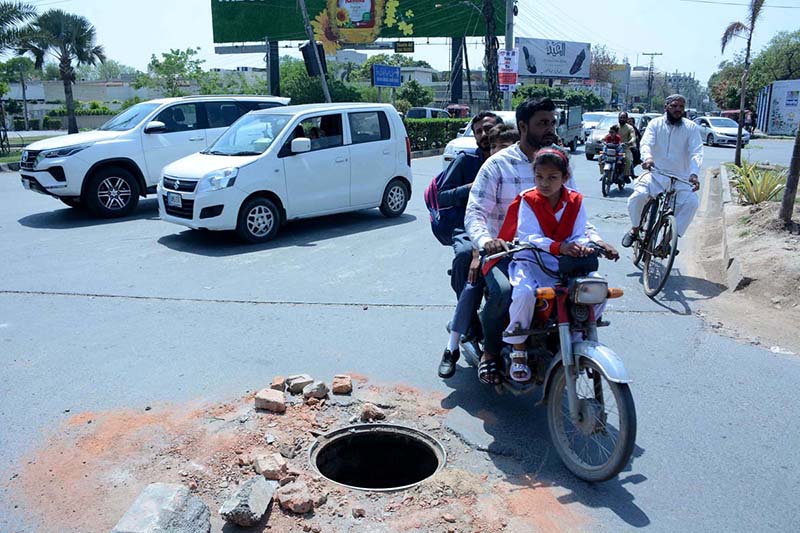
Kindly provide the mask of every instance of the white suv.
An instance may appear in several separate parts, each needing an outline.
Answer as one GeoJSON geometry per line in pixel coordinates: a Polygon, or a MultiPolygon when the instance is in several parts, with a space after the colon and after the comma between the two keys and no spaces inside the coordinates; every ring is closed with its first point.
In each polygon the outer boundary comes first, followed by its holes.
{"type": "Polygon", "coordinates": [[[135,210],[141,195],[154,194],[164,166],[184,156],[203,150],[212,143],[238,118],[249,111],[287,105],[289,98],[233,96],[193,96],[189,97],[157,99],[137,104],[125,110],[97,130],[47,139],[31,143],[22,152],[20,173],[23,188],[53,196],[72,207],[85,206],[96,215],[105,218],[123,216],[135,210]]]}
{"type": "Polygon", "coordinates": [[[396,217],[404,212],[411,193],[410,143],[400,117],[390,104],[341,103],[291,106],[251,112],[241,118],[205,151],[188,156],[165,167],[158,192],[159,212],[162,220],[197,229],[235,230],[243,240],[256,243],[266,241],[274,237],[282,223],[289,220],[378,207],[386,217],[396,217]]]}

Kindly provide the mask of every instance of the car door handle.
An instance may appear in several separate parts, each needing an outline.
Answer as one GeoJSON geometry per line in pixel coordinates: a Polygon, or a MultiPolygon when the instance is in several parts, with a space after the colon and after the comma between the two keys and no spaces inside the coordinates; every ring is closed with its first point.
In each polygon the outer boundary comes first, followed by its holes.
{"type": "Polygon", "coordinates": [[[383,152],[384,155],[388,155],[390,154],[390,150],[388,149],[384,149],[383,152]]]}
{"type": "Polygon", "coordinates": [[[347,158],[341,157],[335,159],[335,162],[339,163],[342,162],[346,162],[347,160],[347,158]]]}
{"type": "Polygon", "coordinates": [[[204,140],[204,137],[193,137],[189,138],[189,141],[200,141],[204,140]]]}

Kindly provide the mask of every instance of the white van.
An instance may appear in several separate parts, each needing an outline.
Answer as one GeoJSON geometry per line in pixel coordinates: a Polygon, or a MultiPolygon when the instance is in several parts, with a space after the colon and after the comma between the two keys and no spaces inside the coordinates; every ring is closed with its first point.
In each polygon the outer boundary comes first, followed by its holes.
{"type": "Polygon", "coordinates": [[[99,217],[117,217],[127,215],[135,209],[140,197],[154,193],[164,166],[186,155],[203,150],[220,136],[239,117],[252,110],[283,106],[289,103],[289,98],[250,96],[217,96],[207,95],[152,100],[140,103],[128,108],[96,130],[37,141],[25,147],[21,157],[20,174],[23,188],[55,197],[71,207],[84,206],[99,217]]]}
{"type": "Polygon", "coordinates": [[[411,193],[410,143],[400,117],[390,104],[337,103],[300,105],[250,112],[236,122],[207,150],[181,159],[165,167],[158,191],[159,212],[163,220],[196,229],[235,230],[244,241],[256,243],[274,238],[280,225],[288,220],[377,207],[388,217],[396,217],[404,212],[411,193]]]}

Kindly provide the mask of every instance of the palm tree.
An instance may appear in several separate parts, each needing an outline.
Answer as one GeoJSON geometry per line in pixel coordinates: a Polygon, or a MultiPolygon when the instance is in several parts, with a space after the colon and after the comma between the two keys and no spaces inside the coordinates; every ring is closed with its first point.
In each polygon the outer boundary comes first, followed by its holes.
{"type": "Polygon", "coordinates": [[[63,81],[67,112],[69,133],[78,133],[72,87],[75,80],[74,60],[75,66],[84,65],[91,65],[105,61],[105,54],[102,46],[95,44],[96,30],[85,17],[67,13],[58,9],[51,9],[37,17],[32,23],[27,34],[23,36],[16,50],[19,55],[30,53],[35,59],[35,68],[42,70],[46,54],[51,53],[58,62],[60,76],[63,81]]]}
{"type": "Polygon", "coordinates": [[[36,15],[35,6],[26,3],[18,2],[0,2],[0,53],[3,53],[12,48],[16,45],[23,31],[19,25],[24,23],[36,15]]]}
{"type": "Polygon", "coordinates": [[[739,120],[737,141],[735,157],[735,164],[741,167],[742,132],[744,120],[744,114],[746,87],[750,64],[751,44],[755,26],[765,2],[765,0],[750,0],[747,17],[747,24],[738,21],[730,23],[723,33],[721,40],[721,50],[724,55],[725,49],[732,41],[734,37],[746,36],[747,41],[743,73],[741,78],[740,95],[739,120]]]}

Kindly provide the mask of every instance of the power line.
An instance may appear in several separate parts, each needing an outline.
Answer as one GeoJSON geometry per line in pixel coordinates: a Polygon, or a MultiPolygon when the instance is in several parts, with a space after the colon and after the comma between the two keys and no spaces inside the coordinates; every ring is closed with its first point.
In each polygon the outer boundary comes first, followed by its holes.
{"type": "MultiPolygon", "coordinates": [[[[730,6],[743,6],[748,7],[751,5],[746,3],[731,2],[727,2],[711,0],[678,0],[686,3],[693,3],[708,4],[730,6]]],[[[800,6],[771,5],[766,4],[761,7],[766,8],[791,9],[800,9],[800,6]]]]}

